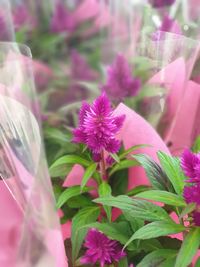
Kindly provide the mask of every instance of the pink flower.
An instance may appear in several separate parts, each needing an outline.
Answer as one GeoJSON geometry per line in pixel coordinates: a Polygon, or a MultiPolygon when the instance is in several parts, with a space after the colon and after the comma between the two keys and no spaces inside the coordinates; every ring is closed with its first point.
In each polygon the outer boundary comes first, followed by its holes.
{"type": "Polygon", "coordinates": [[[20,5],[14,9],[13,12],[13,19],[16,30],[18,30],[23,27],[27,27],[28,29],[32,29],[37,26],[35,25],[37,24],[36,21],[29,12],[26,6],[22,5],[20,5]]]}
{"type": "Polygon", "coordinates": [[[81,259],[81,263],[84,264],[93,264],[100,263],[100,266],[103,267],[107,264],[112,264],[113,262],[117,262],[126,255],[126,253],[122,251],[122,247],[119,242],[109,239],[107,236],[95,229],[90,229],[87,235],[86,239],[85,246],[87,250],[85,254],[81,259]]]}
{"type": "Polygon", "coordinates": [[[58,1],[56,6],[55,11],[52,18],[51,24],[51,28],[52,32],[58,33],[68,31],[68,32],[72,32],[74,31],[76,27],[76,23],[74,18],[70,12],[65,5],[65,4],[60,1],[58,1]]]}
{"type": "Polygon", "coordinates": [[[183,196],[184,194],[184,198],[186,202],[187,203],[197,203],[195,204],[200,205],[200,197],[199,199],[200,193],[200,184],[196,184],[192,186],[185,186],[183,196]]]}
{"type": "Polygon", "coordinates": [[[159,8],[167,6],[169,6],[175,3],[175,0],[149,0],[149,3],[155,8],[159,8]]]}
{"type": "Polygon", "coordinates": [[[187,203],[194,203],[196,204],[196,208],[194,212],[192,212],[193,223],[197,226],[200,226],[200,212],[198,210],[200,203],[200,197],[199,199],[200,191],[200,185],[199,183],[191,186],[186,186],[184,187],[184,191],[183,195],[186,202],[187,203]]]}
{"type": "Polygon", "coordinates": [[[200,154],[196,154],[192,153],[189,149],[186,149],[183,153],[181,159],[181,166],[183,170],[185,175],[190,178],[189,179],[188,182],[193,183],[200,182],[200,154]]]}
{"type": "Polygon", "coordinates": [[[73,133],[74,136],[73,141],[77,143],[81,143],[86,144],[91,151],[95,154],[100,154],[104,150],[111,153],[115,153],[119,151],[120,145],[120,141],[115,138],[115,136],[122,126],[125,116],[123,115],[114,117],[110,102],[105,93],[101,93],[103,94],[95,100],[91,106],[88,103],[84,102],[80,110],[79,117],[79,127],[74,130],[73,133]]]}
{"type": "Polygon", "coordinates": [[[109,96],[110,97],[114,100],[118,99],[120,100],[124,98],[125,97],[138,95],[137,94],[141,86],[141,82],[140,79],[132,77],[131,69],[127,61],[124,57],[123,55],[118,55],[115,61],[108,69],[107,76],[108,74],[107,82],[103,87],[103,88],[109,96]]]}

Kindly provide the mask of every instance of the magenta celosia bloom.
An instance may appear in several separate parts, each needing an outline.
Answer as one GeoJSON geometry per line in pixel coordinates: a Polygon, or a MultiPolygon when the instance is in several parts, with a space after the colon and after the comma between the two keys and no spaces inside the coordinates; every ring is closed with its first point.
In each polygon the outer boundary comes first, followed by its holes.
{"type": "Polygon", "coordinates": [[[184,189],[183,195],[185,200],[187,204],[194,203],[196,204],[196,208],[194,212],[192,212],[193,223],[197,226],[200,226],[200,212],[198,211],[200,206],[200,185],[199,183],[191,186],[185,186],[184,189]]]}
{"type": "Polygon", "coordinates": [[[193,222],[196,226],[200,226],[200,212],[197,211],[193,212],[192,218],[193,216],[193,222]]]}
{"type": "Polygon", "coordinates": [[[30,13],[27,7],[23,5],[18,5],[13,11],[13,19],[16,31],[17,30],[18,30],[24,27],[25,27],[30,30],[31,30],[36,27],[37,23],[36,21],[30,13]]]}
{"type": "Polygon", "coordinates": [[[85,57],[79,53],[74,49],[75,50],[72,50],[70,55],[71,67],[71,77],[73,80],[84,81],[93,81],[97,79],[97,74],[90,66],[87,61],[85,57]]]}
{"type": "Polygon", "coordinates": [[[167,15],[166,14],[163,18],[162,23],[159,29],[160,31],[169,32],[171,31],[171,29],[173,26],[175,22],[174,19],[171,18],[167,15]]]}
{"type": "Polygon", "coordinates": [[[191,186],[186,186],[184,187],[184,191],[183,195],[186,202],[186,203],[190,204],[188,203],[197,203],[195,204],[200,205],[200,185],[199,183],[191,186]]]}
{"type": "Polygon", "coordinates": [[[118,99],[121,100],[126,97],[131,96],[136,96],[138,92],[141,87],[141,82],[139,78],[136,78],[132,76],[132,72],[130,67],[127,61],[123,55],[118,55],[116,59],[112,65],[108,68],[107,75],[107,81],[105,85],[103,85],[103,90],[107,93],[110,98],[114,100],[118,99]]]}
{"type": "Polygon", "coordinates": [[[155,8],[159,8],[167,6],[170,6],[175,3],[175,0],[149,0],[149,3],[155,8]]]}
{"type": "Polygon", "coordinates": [[[51,28],[52,32],[58,33],[63,32],[72,32],[74,31],[76,27],[76,23],[74,18],[70,12],[65,5],[65,4],[60,1],[56,4],[54,15],[53,13],[53,16],[51,22],[51,28]]]}
{"type": "Polygon", "coordinates": [[[187,181],[187,182],[196,183],[200,182],[200,152],[199,154],[195,154],[193,153],[188,149],[186,149],[183,153],[181,157],[181,166],[183,170],[185,175],[190,179],[188,180],[187,181]]]}
{"type": "Polygon", "coordinates": [[[73,141],[77,143],[81,143],[86,144],[91,151],[95,154],[100,154],[104,150],[105,150],[111,153],[115,153],[119,151],[120,147],[120,141],[115,138],[116,133],[119,131],[122,126],[125,117],[124,115],[120,116],[114,116],[112,111],[111,104],[108,98],[105,93],[101,93],[103,94],[95,100],[92,105],[87,104],[89,103],[84,102],[80,110],[79,117],[79,127],[74,130],[73,133],[74,136],[73,141]]]}
{"type": "Polygon", "coordinates": [[[81,259],[81,263],[84,264],[94,264],[99,263],[101,267],[104,267],[106,263],[107,264],[111,264],[115,262],[118,262],[122,257],[126,256],[126,254],[122,249],[122,247],[119,242],[109,239],[107,236],[95,229],[90,229],[86,237],[86,241],[84,245],[87,249],[85,254],[81,259]]]}

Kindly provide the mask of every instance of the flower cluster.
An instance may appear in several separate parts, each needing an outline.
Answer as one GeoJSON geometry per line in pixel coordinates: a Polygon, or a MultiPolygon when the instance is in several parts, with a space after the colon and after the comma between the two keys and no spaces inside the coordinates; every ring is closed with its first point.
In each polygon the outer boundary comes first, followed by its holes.
{"type": "Polygon", "coordinates": [[[127,61],[124,56],[119,54],[114,62],[108,69],[107,74],[108,76],[107,81],[105,85],[103,85],[103,89],[113,101],[117,99],[121,100],[125,98],[126,97],[133,96],[137,95],[138,92],[141,87],[141,82],[139,78],[136,78],[132,76],[132,74],[131,69],[127,61]]]}
{"type": "Polygon", "coordinates": [[[149,0],[149,3],[155,8],[161,8],[166,6],[170,6],[175,3],[176,0],[149,0]]]}
{"type": "Polygon", "coordinates": [[[100,263],[100,266],[103,267],[107,264],[111,264],[115,262],[118,262],[122,257],[126,256],[126,254],[122,249],[120,243],[114,240],[109,239],[107,236],[95,229],[90,229],[87,235],[85,244],[85,248],[87,249],[85,254],[81,259],[81,263],[84,264],[93,264],[100,263]]]}
{"type": "Polygon", "coordinates": [[[112,111],[111,104],[108,98],[105,93],[101,93],[103,94],[95,100],[92,105],[87,104],[89,103],[84,102],[80,110],[79,117],[79,127],[74,130],[73,133],[74,136],[73,141],[77,143],[81,143],[86,144],[89,149],[91,150],[95,158],[98,158],[102,151],[105,150],[110,153],[115,153],[119,151],[120,147],[120,141],[115,138],[116,133],[120,130],[124,121],[125,117],[124,115],[118,116],[114,116],[112,111]]]}
{"type": "Polygon", "coordinates": [[[183,170],[185,175],[188,177],[187,182],[191,184],[189,185],[184,187],[184,193],[183,193],[185,200],[188,204],[191,203],[195,203],[196,205],[196,210],[192,213],[194,223],[195,225],[200,226],[200,213],[198,210],[200,206],[200,197],[199,199],[200,193],[200,152],[199,154],[195,154],[190,151],[189,149],[185,150],[181,158],[181,166],[183,170]]]}
{"type": "Polygon", "coordinates": [[[51,24],[51,28],[52,32],[58,33],[65,32],[70,32],[70,33],[74,31],[76,27],[76,23],[74,18],[70,12],[66,7],[60,0],[56,5],[55,11],[52,18],[51,24]]]}

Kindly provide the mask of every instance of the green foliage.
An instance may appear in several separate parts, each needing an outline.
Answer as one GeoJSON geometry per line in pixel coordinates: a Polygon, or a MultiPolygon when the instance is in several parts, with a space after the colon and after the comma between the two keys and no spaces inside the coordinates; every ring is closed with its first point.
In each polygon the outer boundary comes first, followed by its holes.
{"type": "Polygon", "coordinates": [[[144,226],[135,232],[133,235],[126,244],[125,247],[127,246],[133,241],[137,239],[141,239],[143,240],[147,239],[154,238],[171,234],[179,233],[185,230],[185,228],[183,225],[177,224],[171,221],[155,221],[144,226]]]}
{"type": "Polygon", "coordinates": [[[192,149],[194,153],[199,153],[200,151],[200,134],[196,139],[193,145],[192,149]]]}
{"type": "Polygon", "coordinates": [[[162,152],[158,152],[158,156],[162,167],[167,175],[167,176],[171,182],[177,194],[182,195],[184,186],[184,183],[185,177],[181,169],[180,165],[180,161],[178,158],[174,157],[172,157],[162,152]]]}
{"type": "Polygon", "coordinates": [[[185,238],[182,244],[181,248],[179,252],[176,260],[175,267],[187,267],[192,261],[192,260],[196,253],[200,245],[200,229],[199,227],[191,230],[190,231],[185,238]]]}
{"type": "Polygon", "coordinates": [[[109,197],[99,198],[95,200],[94,201],[94,202],[113,207],[115,207],[127,212],[128,211],[130,216],[134,218],[151,221],[162,221],[160,220],[167,221],[172,221],[171,219],[165,210],[157,205],[154,204],[145,200],[136,199],[132,199],[127,196],[118,196],[116,197],[109,197]]]}
{"type": "Polygon", "coordinates": [[[176,256],[177,252],[176,250],[166,249],[161,249],[154,251],[149,254],[145,257],[144,258],[136,267],[165,267],[171,267],[174,265],[166,265],[166,262],[170,260],[172,260],[173,261],[169,263],[174,263],[174,259],[176,256]]]}
{"type": "Polygon", "coordinates": [[[85,171],[83,178],[82,177],[81,187],[82,191],[84,189],[88,181],[92,176],[95,172],[97,167],[97,164],[96,163],[92,163],[90,166],[89,165],[85,171]]]}
{"type": "Polygon", "coordinates": [[[85,237],[87,233],[87,229],[83,227],[88,224],[96,221],[100,213],[99,207],[86,207],[78,212],[73,218],[72,221],[72,233],[71,237],[72,247],[72,258],[74,263],[76,259],[77,258],[83,242],[85,237]]]}
{"type": "Polygon", "coordinates": [[[161,167],[147,155],[139,154],[137,155],[133,155],[134,158],[142,165],[145,170],[147,176],[153,188],[160,190],[166,190],[170,187],[170,183],[166,175],[163,171],[161,167]]]}
{"type": "Polygon", "coordinates": [[[85,167],[89,167],[91,163],[91,162],[87,160],[82,157],[75,155],[65,155],[67,156],[63,156],[58,159],[51,165],[49,170],[50,172],[51,177],[62,176],[63,174],[65,175],[70,172],[74,164],[79,164],[85,167]],[[67,173],[64,173],[63,169],[66,170],[67,173]],[[62,171],[60,175],[59,170],[63,170],[62,171]]]}
{"type": "Polygon", "coordinates": [[[66,189],[66,190],[62,192],[58,198],[57,203],[57,208],[61,208],[65,203],[67,203],[68,200],[73,197],[76,196],[80,195],[81,193],[88,192],[92,189],[88,187],[83,187],[85,188],[81,190],[81,187],[79,186],[72,186],[74,187],[70,187],[66,189]]]}
{"type": "Polygon", "coordinates": [[[115,196],[125,194],[127,190],[128,182],[128,169],[123,169],[121,170],[116,172],[112,175],[111,176],[109,180],[109,183],[112,189],[112,194],[115,196]]]}
{"type": "MultiPolygon", "coordinates": [[[[104,197],[111,196],[112,190],[109,184],[105,182],[102,182],[100,186],[99,187],[98,192],[100,197],[104,197]]],[[[104,206],[104,209],[107,215],[107,217],[109,221],[110,223],[111,221],[112,213],[111,215],[112,208],[107,206],[104,206]]]]}
{"type": "Polygon", "coordinates": [[[185,207],[186,205],[185,201],[184,201],[183,197],[177,195],[166,191],[156,190],[147,190],[149,191],[142,192],[136,195],[136,197],[152,200],[164,203],[164,204],[171,205],[177,207],[185,207]]]}

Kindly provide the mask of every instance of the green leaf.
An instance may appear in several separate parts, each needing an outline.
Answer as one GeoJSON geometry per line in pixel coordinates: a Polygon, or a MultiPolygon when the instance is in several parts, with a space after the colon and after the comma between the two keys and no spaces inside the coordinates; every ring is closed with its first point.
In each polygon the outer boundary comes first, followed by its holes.
{"type": "Polygon", "coordinates": [[[50,172],[53,168],[64,165],[70,165],[70,166],[75,164],[79,164],[85,167],[86,167],[90,166],[91,162],[88,161],[83,158],[76,155],[65,155],[67,156],[63,156],[55,161],[50,168],[50,172]]]}
{"type": "MultiPolygon", "coordinates": [[[[143,259],[137,266],[138,267],[160,267],[163,262],[168,259],[174,258],[176,256],[177,252],[176,250],[166,249],[160,249],[155,251],[154,251],[150,253],[146,256],[143,259]]],[[[172,267],[173,265],[169,266],[172,267]]]]}
{"type": "Polygon", "coordinates": [[[144,220],[143,220],[136,218],[133,219],[133,215],[132,217],[128,211],[123,211],[124,217],[125,217],[127,221],[129,221],[131,228],[133,231],[134,232],[135,232],[139,229],[144,226],[144,220]]]}
{"type": "Polygon", "coordinates": [[[97,163],[94,163],[92,164],[86,169],[84,174],[83,177],[81,185],[81,190],[83,190],[83,189],[86,185],[88,181],[92,176],[96,170],[97,166],[97,163]]]}
{"type": "Polygon", "coordinates": [[[144,168],[147,176],[153,188],[161,190],[165,190],[169,188],[166,186],[170,183],[169,182],[166,175],[158,164],[154,161],[148,156],[143,154],[140,154],[136,155],[132,155],[144,168]]]}
{"type": "MultiPolygon", "coordinates": [[[[100,197],[104,197],[111,196],[112,190],[109,184],[105,182],[101,182],[103,183],[99,186],[98,192],[100,197]]],[[[104,205],[104,209],[107,215],[107,217],[110,223],[111,221],[111,207],[105,206],[104,205]]]]}
{"type": "Polygon", "coordinates": [[[51,177],[53,177],[66,176],[71,170],[74,164],[79,164],[85,167],[88,167],[91,163],[83,158],[75,155],[65,155],[67,156],[63,156],[58,159],[51,165],[49,170],[50,172],[51,177]]]}
{"type": "Polygon", "coordinates": [[[174,157],[172,157],[162,152],[158,152],[158,156],[162,167],[166,173],[174,188],[177,194],[182,195],[184,186],[184,183],[185,177],[181,169],[180,165],[180,161],[178,158],[174,157]]]}
{"type": "Polygon", "coordinates": [[[180,219],[184,217],[186,215],[190,213],[196,209],[196,203],[191,203],[187,205],[182,211],[179,217],[180,219]]]}
{"type": "Polygon", "coordinates": [[[99,207],[86,207],[78,212],[73,218],[72,221],[72,233],[71,237],[72,245],[72,258],[74,263],[76,259],[77,258],[81,247],[85,237],[88,229],[82,227],[88,224],[96,221],[100,213],[100,211],[99,207]]]}
{"type": "Polygon", "coordinates": [[[196,262],[195,267],[200,267],[200,257],[199,257],[196,262]]]}
{"type": "Polygon", "coordinates": [[[125,194],[127,190],[128,182],[128,169],[125,169],[118,171],[113,174],[109,179],[109,183],[112,189],[112,194],[115,196],[125,194]]]}
{"type": "Polygon", "coordinates": [[[74,187],[70,187],[66,189],[66,190],[62,192],[58,199],[57,203],[57,207],[58,209],[62,207],[69,199],[75,196],[77,196],[84,192],[87,192],[91,190],[93,188],[85,187],[82,191],[81,193],[81,189],[80,186],[72,186],[74,187]]]}
{"type": "Polygon", "coordinates": [[[142,239],[142,240],[154,238],[171,234],[175,234],[181,232],[185,230],[185,228],[183,225],[177,224],[173,222],[166,221],[155,221],[144,226],[134,233],[133,235],[126,244],[125,247],[127,246],[133,241],[137,239],[142,239]]]}
{"type": "Polygon", "coordinates": [[[57,166],[49,170],[50,172],[50,173],[51,178],[61,177],[65,176],[69,174],[72,168],[73,167],[71,167],[64,165],[59,165],[61,166],[57,166]]]}
{"type": "Polygon", "coordinates": [[[182,196],[179,196],[175,194],[166,191],[158,190],[150,190],[148,191],[147,191],[137,194],[136,197],[143,198],[150,200],[152,200],[164,203],[164,204],[171,205],[177,207],[182,207],[186,206],[186,204],[182,196]]]}
{"type": "Polygon", "coordinates": [[[120,159],[116,153],[113,154],[112,152],[110,155],[118,164],[120,161],[120,159]]]}
{"type": "Polygon", "coordinates": [[[118,263],[118,267],[128,267],[128,261],[127,257],[123,257],[118,263]]]}
{"type": "Polygon", "coordinates": [[[138,186],[127,192],[127,195],[131,197],[132,196],[134,196],[140,193],[147,191],[151,189],[151,187],[146,185],[142,185],[138,186]]]}
{"type": "Polygon", "coordinates": [[[172,222],[172,220],[164,209],[160,207],[159,206],[145,200],[136,199],[132,199],[127,196],[118,196],[116,197],[107,197],[95,199],[94,202],[109,206],[118,208],[122,210],[123,211],[128,211],[130,216],[134,217],[132,218],[137,218],[150,221],[162,221],[160,220],[172,222]]]}
{"type": "Polygon", "coordinates": [[[79,196],[75,196],[71,198],[67,201],[67,205],[71,208],[73,209],[77,209],[89,206],[93,206],[95,205],[89,197],[84,195],[77,195],[79,196]]]}
{"type": "Polygon", "coordinates": [[[125,169],[136,166],[138,166],[138,162],[135,160],[124,160],[114,165],[114,166],[111,170],[109,174],[110,176],[114,174],[117,171],[125,169]]]}
{"type": "Polygon", "coordinates": [[[119,155],[119,159],[123,159],[132,152],[138,149],[147,147],[151,147],[151,146],[146,144],[143,144],[139,145],[135,145],[124,151],[119,155]]]}
{"type": "Polygon", "coordinates": [[[53,140],[54,142],[61,145],[65,145],[67,142],[67,146],[70,141],[71,143],[71,139],[69,135],[68,137],[66,133],[65,134],[60,130],[56,128],[47,127],[45,128],[44,129],[44,134],[45,138],[53,140]]]}
{"type": "Polygon", "coordinates": [[[191,230],[190,231],[187,235],[182,244],[181,249],[180,249],[176,260],[175,267],[186,267],[190,264],[198,249],[200,244],[200,228],[198,227],[191,230]]]}
{"type": "Polygon", "coordinates": [[[193,144],[192,151],[195,153],[199,153],[200,151],[200,134],[195,141],[194,146],[193,144]]]}

